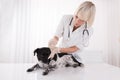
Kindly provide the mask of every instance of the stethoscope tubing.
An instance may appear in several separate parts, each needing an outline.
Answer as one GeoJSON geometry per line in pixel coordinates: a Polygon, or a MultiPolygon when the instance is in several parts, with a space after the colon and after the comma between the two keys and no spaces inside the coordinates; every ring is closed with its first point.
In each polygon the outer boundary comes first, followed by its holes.
{"type": "MultiPolygon", "coordinates": [[[[83,37],[86,31],[88,36],[89,36],[89,32],[87,28],[87,22],[85,22],[85,27],[82,34],[83,34],[83,37]]],[[[69,25],[70,27],[73,20],[73,16],[72,19],[70,21],[69,25]]],[[[70,37],[70,29],[69,27],[68,38],[70,37]]]]}

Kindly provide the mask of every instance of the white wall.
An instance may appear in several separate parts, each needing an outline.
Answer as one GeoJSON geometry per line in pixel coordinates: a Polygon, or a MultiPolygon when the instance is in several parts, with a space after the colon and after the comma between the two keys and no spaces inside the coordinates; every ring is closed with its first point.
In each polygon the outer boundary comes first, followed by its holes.
{"type": "Polygon", "coordinates": [[[108,58],[108,62],[111,64],[118,66],[120,66],[120,44],[119,40],[120,36],[120,21],[119,23],[120,17],[120,1],[114,0],[116,1],[112,0],[114,1],[111,1],[111,3],[108,3],[108,8],[109,6],[108,10],[108,14],[109,13],[107,17],[108,23],[107,21],[108,25],[107,23],[108,29],[108,54],[109,54],[108,58]]]}
{"type": "MultiPolygon", "coordinates": [[[[45,0],[0,0],[1,5],[0,8],[0,34],[0,62],[34,62],[35,58],[34,56],[33,58],[33,50],[38,47],[40,47],[47,46],[48,40],[53,36],[57,26],[63,14],[74,14],[75,11],[81,2],[86,1],[84,0],[51,0],[53,1],[45,0]]],[[[117,41],[119,37],[120,39],[120,33],[118,30],[120,24],[118,24],[120,19],[118,16],[119,15],[117,9],[118,11],[119,1],[117,0],[91,0],[96,6],[96,15],[94,25],[93,23],[94,33],[92,37],[91,37],[89,46],[85,50],[89,52],[90,51],[94,51],[94,52],[98,51],[98,53],[102,53],[102,54],[107,62],[110,61],[109,63],[111,63],[112,58],[109,58],[112,56],[108,54],[112,51],[110,47],[110,46],[114,46],[110,44],[110,43],[114,42],[111,37],[111,33],[113,37],[114,35],[112,34],[117,34],[117,36],[113,38],[117,41]],[[115,32],[111,31],[115,28],[113,28],[114,24],[116,24],[116,28],[115,29],[117,29],[115,32]]],[[[117,46],[117,51],[118,51],[116,55],[120,52],[117,46]]],[[[116,50],[114,49],[113,53],[110,54],[113,54],[116,50]]],[[[116,62],[115,60],[114,63],[116,62]]]]}
{"type": "Polygon", "coordinates": [[[0,0],[0,62],[9,62],[11,60],[10,47],[12,46],[11,43],[11,36],[12,34],[11,35],[12,29],[12,24],[14,9],[15,5],[15,1],[13,0],[10,1],[6,0],[0,0]]]}

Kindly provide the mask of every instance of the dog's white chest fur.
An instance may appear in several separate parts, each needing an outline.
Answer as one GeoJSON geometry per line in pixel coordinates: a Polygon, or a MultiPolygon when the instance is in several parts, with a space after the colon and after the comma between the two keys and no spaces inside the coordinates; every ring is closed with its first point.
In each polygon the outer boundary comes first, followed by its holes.
{"type": "Polygon", "coordinates": [[[42,62],[43,61],[38,61],[39,66],[41,66],[43,68],[47,68],[48,66],[49,65],[42,62]]]}

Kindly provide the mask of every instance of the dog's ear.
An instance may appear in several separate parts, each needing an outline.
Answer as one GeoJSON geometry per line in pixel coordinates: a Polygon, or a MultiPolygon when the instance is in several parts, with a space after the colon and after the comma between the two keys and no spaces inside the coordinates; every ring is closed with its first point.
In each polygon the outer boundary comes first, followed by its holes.
{"type": "Polygon", "coordinates": [[[35,56],[39,49],[40,48],[38,48],[34,50],[34,56],[35,56]]]}
{"type": "Polygon", "coordinates": [[[34,53],[34,57],[36,53],[36,52],[35,50],[34,53]]]}

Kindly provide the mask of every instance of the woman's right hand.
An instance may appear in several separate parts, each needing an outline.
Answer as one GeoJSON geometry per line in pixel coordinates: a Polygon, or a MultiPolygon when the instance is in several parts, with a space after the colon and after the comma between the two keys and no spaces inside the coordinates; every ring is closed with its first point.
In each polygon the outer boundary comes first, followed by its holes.
{"type": "Polygon", "coordinates": [[[58,40],[55,36],[53,39],[52,39],[48,42],[48,46],[49,48],[53,48],[56,47],[58,40]]]}
{"type": "Polygon", "coordinates": [[[49,60],[51,58],[52,59],[56,53],[60,53],[60,48],[56,47],[55,46],[52,50],[51,48],[51,53],[48,58],[49,60]]]}

